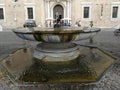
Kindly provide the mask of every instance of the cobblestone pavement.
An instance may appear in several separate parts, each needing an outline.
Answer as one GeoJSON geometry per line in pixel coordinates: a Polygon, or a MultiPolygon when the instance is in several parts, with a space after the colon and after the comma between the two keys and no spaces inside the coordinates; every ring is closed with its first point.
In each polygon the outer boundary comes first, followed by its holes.
{"type": "MultiPolygon", "coordinates": [[[[5,76],[0,70],[0,90],[120,90],[120,36],[114,36],[113,31],[113,29],[104,29],[95,36],[93,40],[94,42],[91,44],[89,42],[89,40],[79,41],[81,42],[75,42],[79,44],[92,45],[94,45],[110,53],[116,57],[117,57],[116,62],[105,74],[98,82],[90,83],[75,83],[59,84],[61,83],[55,84],[44,84],[32,86],[16,86],[9,80],[7,76],[5,76]]],[[[35,42],[27,42],[27,45],[26,45],[24,41],[15,36],[15,34],[11,32],[0,32],[0,59],[5,58],[3,57],[9,54],[13,51],[19,48],[26,47],[26,46],[34,45],[35,42]]]]}

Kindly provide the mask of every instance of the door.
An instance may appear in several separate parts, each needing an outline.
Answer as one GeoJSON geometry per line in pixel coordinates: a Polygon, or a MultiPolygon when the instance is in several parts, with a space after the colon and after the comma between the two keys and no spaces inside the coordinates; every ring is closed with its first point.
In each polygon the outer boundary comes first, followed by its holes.
{"type": "Polygon", "coordinates": [[[53,15],[54,19],[61,19],[65,17],[63,17],[64,15],[64,11],[62,6],[58,4],[59,5],[56,5],[53,9],[53,13],[54,17],[53,15]]]}

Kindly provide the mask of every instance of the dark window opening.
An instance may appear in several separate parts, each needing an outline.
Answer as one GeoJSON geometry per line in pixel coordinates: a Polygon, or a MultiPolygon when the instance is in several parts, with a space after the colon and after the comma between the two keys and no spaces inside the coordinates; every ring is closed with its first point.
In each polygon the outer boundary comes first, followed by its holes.
{"type": "Polygon", "coordinates": [[[28,14],[28,19],[33,19],[33,8],[27,8],[28,14]]]}
{"type": "Polygon", "coordinates": [[[0,8],[0,19],[4,19],[4,13],[3,8],[0,8]]]}
{"type": "Polygon", "coordinates": [[[84,7],[84,13],[83,17],[85,18],[89,18],[89,7],[84,7]]]}
{"type": "Polygon", "coordinates": [[[118,16],[118,6],[114,6],[116,7],[113,7],[112,18],[117,18],[118,16]]]}

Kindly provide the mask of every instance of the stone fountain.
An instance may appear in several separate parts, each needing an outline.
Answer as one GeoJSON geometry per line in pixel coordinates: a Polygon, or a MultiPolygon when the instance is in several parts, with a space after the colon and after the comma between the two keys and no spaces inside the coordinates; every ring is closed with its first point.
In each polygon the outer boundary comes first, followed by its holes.
{"type": "Polygon", "coordinates": [[[17,35],[18,36],[23,39],[28,40],[36,41],[41,42],[43,43],[39,43],[36,47],[34,53],[34,57],[39,58],[37,59],[42,59],[44,61],[51,61],[55,62],[60,61],[58,62],[67,61],[73,60],[79,56],[80,54],[78,47],[75,43],[72,42],[76,41],[80,41],[81,40],[93,38],[94,35],[100,31],[100,29],[96,28],[88,28],[88,30],[84,31],[85,30],[81,30],[81,28],[65,28],[67,29],[59,27],[58,29],[58,27],[54,29],[43,29],[43,30],[39,28],[35,28],[37,29],[30,28],[29,31],[22,30],[18,30],[14,31],[17,35]]]}
{"type": "Polygon", "coordinates": [[[19,37],[25,40],[34,41],[40,42],[35,46],[37,47],[29,47],[25,49],[20,49],[15,52],[10,56],[1,61],[1,65],[5,68],[14,81],[24,84],[27,82],[28,83],[41,83],[45,82],[50,83],[62,82],[67,83],[74,82],[93,82],[98,81],[105,71],[110,65],[114,63],[114,58],[102,50],[96,47],[92,46],[81,46],[76,44],[75,42],[78,41],[92,38],[101,30],[98,28],[85,28],[87,29],[79,28],[75,28],[69,27],[65,28],[61,27],[60,27],[55,28],[19,28],[12,31],[19,37]]]}

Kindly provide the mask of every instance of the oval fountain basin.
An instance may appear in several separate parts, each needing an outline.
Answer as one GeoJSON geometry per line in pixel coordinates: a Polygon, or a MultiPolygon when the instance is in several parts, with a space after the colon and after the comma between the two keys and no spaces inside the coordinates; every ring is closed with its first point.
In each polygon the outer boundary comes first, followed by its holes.
{"type": "Polygon", "coordinates": [[[60,29],[59,27],[58,31],[56,28],[55,30],[53,29],[46,28],[48,29],[34,28],[27,29],[23,28],[25,29],[16,29],[12,31],[15,33],[16,33],[16,35],[23,39],[32,41],[45,42],[67,42],[78,41],[87,39],[92,38],[95,34],[99,32],[101,30],[98,28],[89,28],[84,30],[80,28],[76,28],[60,29]]]}

